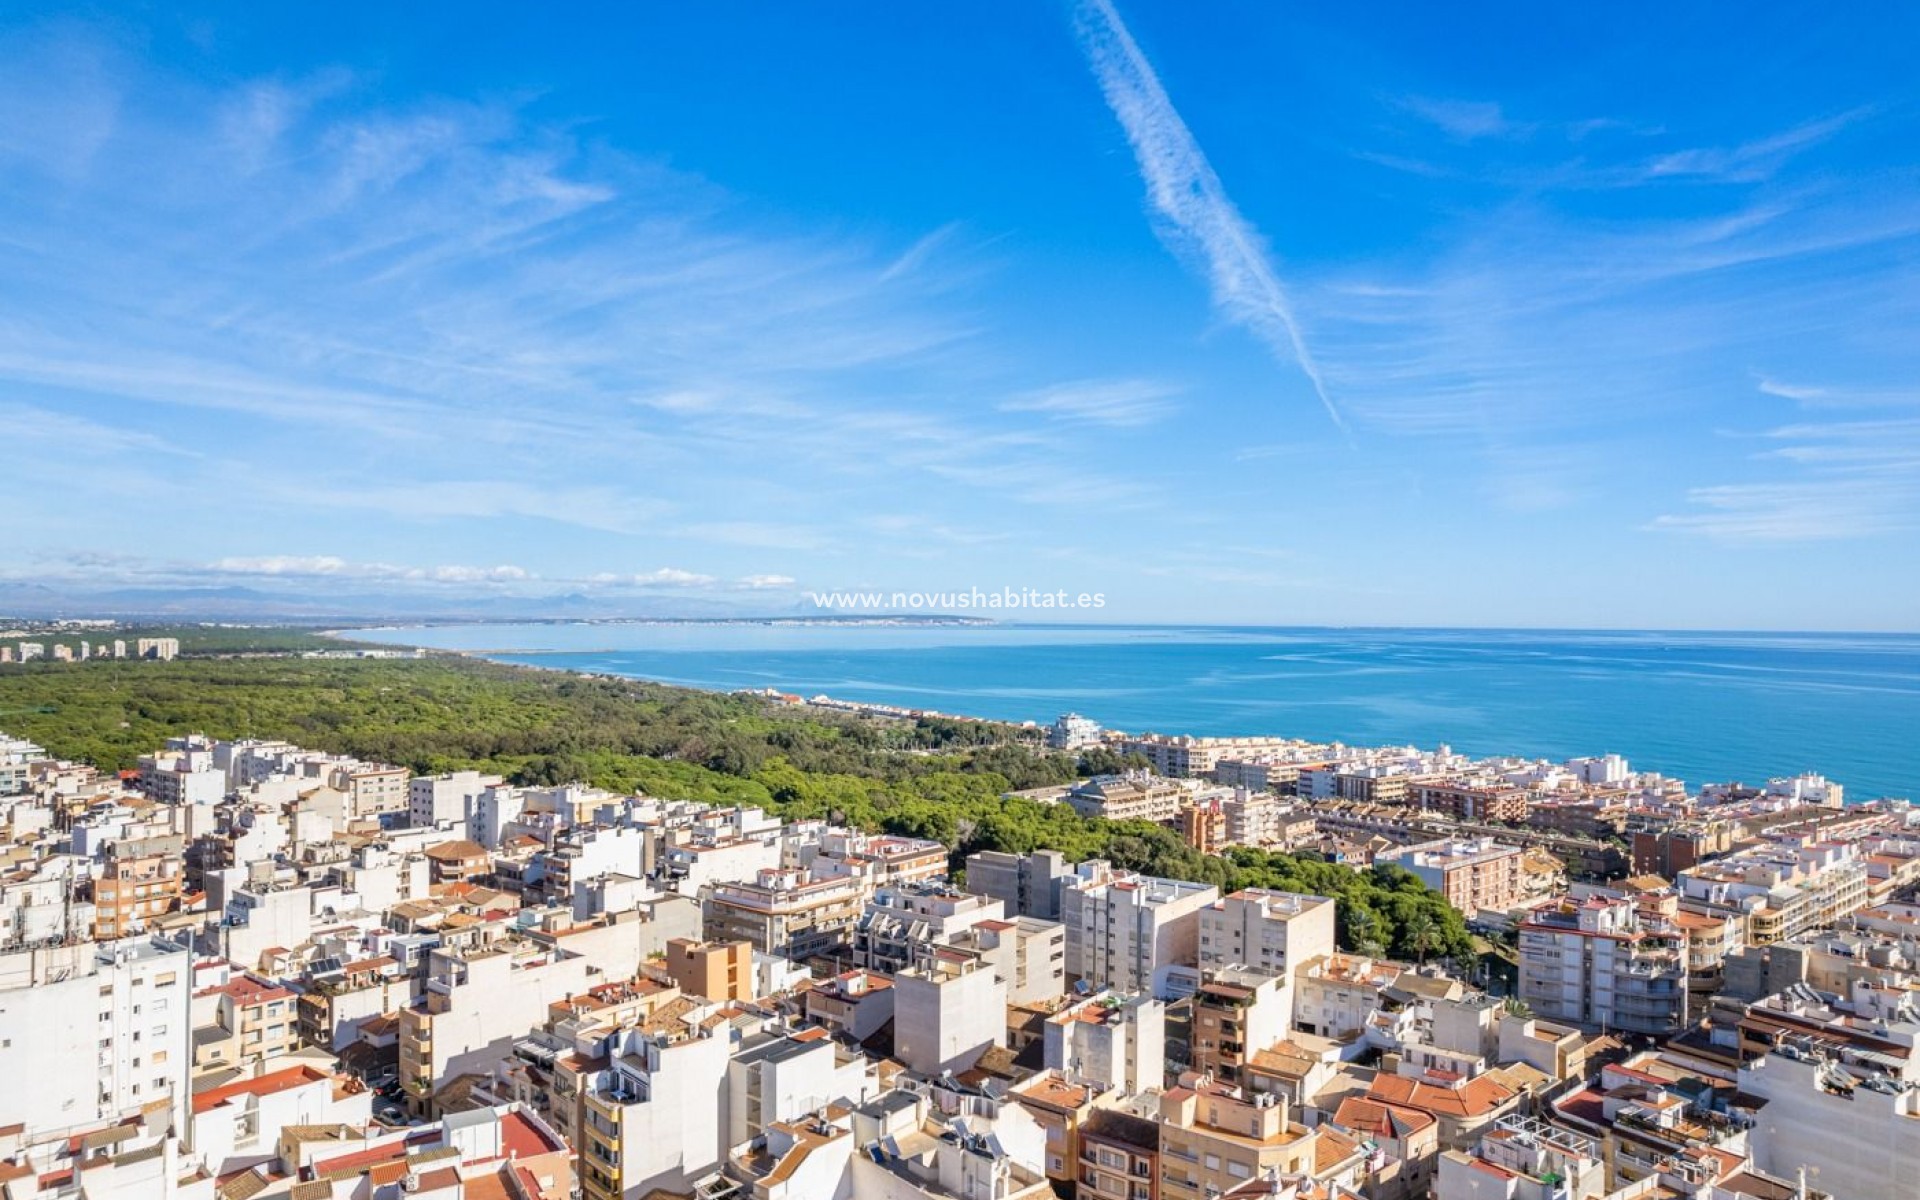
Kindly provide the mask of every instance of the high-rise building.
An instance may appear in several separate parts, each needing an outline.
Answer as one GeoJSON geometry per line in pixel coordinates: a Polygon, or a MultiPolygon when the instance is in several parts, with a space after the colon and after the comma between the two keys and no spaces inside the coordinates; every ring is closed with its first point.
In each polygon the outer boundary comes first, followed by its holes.
{"type": "Polygon", "coordinates": [[[1640,912],[1631,900],[1594,896],[1578,902],[1556,902],[1534,909],[1519,927],[1520,966],[1519,996],[1540,1018],[1593,1030],[1669,1035],[1684,1026],[1688,1017],[1687,964],[1684,933],[1676,926],[1640,912]]]}
{"type": "Polygon", "coordinates": [[[1239,964],[1294,979],[1303,963],[1333,953],[1336,947],[1336,904],[1331,898],[1248,887],[1202,908],[1198,920],[1198,963],[1203,970],[1239,964]]]}
{"type": "Polygon", "coordinates": [[[1103,860],[1081,863],[1062,894],[1062,922],[1066,930],[1066,975],[1094,986],[1147,992],[1164,999],[1189,992],[1197,981],[1199,914],[1219,897],[1213,885],[1141,875],[1115,869],[1103,860]]]}

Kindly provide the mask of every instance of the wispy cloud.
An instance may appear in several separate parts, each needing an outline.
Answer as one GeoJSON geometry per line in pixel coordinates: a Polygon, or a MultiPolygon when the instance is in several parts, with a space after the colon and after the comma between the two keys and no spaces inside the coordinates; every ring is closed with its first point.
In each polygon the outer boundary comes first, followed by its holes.
{"type": "Polygon", "coordinates": [[[1790,157],[1830,139],[1872,113],[1873,108],[1865,106],[1800,124],[1783,131],[1728,147],[1691,148],[1658,155],[1644,165],[1647,177],[1700,177],[1726,182],[1757,182],[1770,177],[1790,157]]]}
{"type": "Polygon", "coordinates": [[[164,72],[71,31],[54,49],[0,46],[0,172],[59,184],[10,188],[0,199],[0,374],[20,430],[124,463],[101,488],[145,488],[139,510],[194,521],[215,496],[246,495],[246,510],[221,514],[223,528],[327,514],[344,523],[376,517],[430,547],[450,528],[517,518],[627,538],[811,551],[829,550],[827,494],[904,492],[942,466],[956,489],[993,488],[993,502],[1046,503],[1037,489],[1009,491],[975,473],[988,463],[1035,478],[1068,447],[1070,421],[1134,428],[1154,403],[1121,380],[1097,410],[1098,379],[1048,412],[1063,428],[1019,420],[979,397],[1041,397],[1034,380],[1061,377],[999,347],[961,301],[984,268],[960,221],[936,226],[900,250],[888,237],[808,233],[749,216],[733,195],[704,180],[596,144],[509,101],[381,97],[349,70],[211,84],[164,72]],[[194,456],[189,470],[141,471],[149,451],[194,456]]]}
{"type": "Polygon", "coordinates": [[[1497,102],[1413,96],[1400,99],[1401,107],[1452,137],[1463,140],[1498,137],[1516,137],[1529,135],[1538,128],[1536,123],[1512,121],[1497,102]]]}
{"type": "MultiPolygon", "coordinates": [[[[1792,399],[1811,411],[1813,418],[1771,428],[1759,436],[1765,448],[1749,456],[1756,469],[1768,476],[1764,481],[1713,485],[1690,489],[1686,498],[1696,511],[1661,515],[1649,524],[1653,530],[1703,535],[1726,541],[1778,542],[1851,539],[1920,530],[1920,416],[1896,415],[1862,419],[1836,418],[1831,404],[1842,389],[1804,386],[1782,387],[1763,379],[1762,392],[1792,399]]],[[[1904,409],[1910,413],[1920,409],[1918,402],[1904,409]]]]}
{"type": "Polygon", "coordinates": [[[1303,336],[1290,301],[1259,235],[1239,212],[1110,0],[1085,0],[1079,5],[1077,24],[1083,46],[1108,103],[1132,145],[1155,212],[1163,221],[1163,236],[1180,251],[1193,253],[1205,271],[1215,304],[1225,317],[1252,332],[1277,358],[1295,365],[1305,374],[1330,418],[1344,430],[1345,424],[1303,336]]]}
{"type": "Polygon", "coordinates": [[[1061,420],[1125,427],[1150,424],[1171,414],[1175,406],[1170,402],[1179,390],[1162,383],[1143,380],[1095,381],[1059,385],[1012,398],[999,405],[1001,411],[1037,413],[1061,420]]]}

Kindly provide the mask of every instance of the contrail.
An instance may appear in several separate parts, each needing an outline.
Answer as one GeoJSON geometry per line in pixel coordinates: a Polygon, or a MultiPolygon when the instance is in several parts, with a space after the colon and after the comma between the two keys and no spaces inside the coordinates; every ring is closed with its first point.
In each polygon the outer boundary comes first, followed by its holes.
{"type": "Polygon", "coordinates": [[[1154,209],[1163,220],[1162,236],[1177,249],[1192,248],[1204,262],[1214,305],[1231,320],[1250,330],[1277,358],[1298,364],[1335,424],[1345,432],[1347,425],[1327,390],[1319,368],[1303,338],[1284,289],[1262,247],[1260,237],[1235,208],[1205,156],[1168,97],[1157,76],[1109,0],[1082,0],[1077,10],[1077,33],[1108,103],[1129,138],[1154,209]]]}

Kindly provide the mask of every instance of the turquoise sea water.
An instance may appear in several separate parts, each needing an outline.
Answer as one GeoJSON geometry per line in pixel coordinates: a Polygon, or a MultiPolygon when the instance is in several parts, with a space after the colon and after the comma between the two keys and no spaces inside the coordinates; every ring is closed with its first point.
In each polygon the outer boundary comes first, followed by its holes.
{"type": "Polygon", "coordinates": [[[504,661],[634,677],[718,690],[765,687],[1002,719],[1050,722],[1060,711],[1075,710],[1114,728],[1200,734],[1270,734],[1362,744],[1448,744],[1465,753],[1565,757],[1609,752],[1697,784],[1819,771],[1847,785],[1850,799],[1920,795],[1920,635],[998,626],[937,628],[743,625],[492,625],[393,630],[355,636],[479,652],[504,661]]]}

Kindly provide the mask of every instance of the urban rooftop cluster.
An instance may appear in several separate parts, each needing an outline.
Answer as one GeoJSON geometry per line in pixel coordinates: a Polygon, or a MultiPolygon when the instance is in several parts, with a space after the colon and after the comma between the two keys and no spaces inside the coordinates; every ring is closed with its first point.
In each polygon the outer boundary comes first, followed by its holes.
{"type": "Polygon", "coordinates": [[[195,1200],[443,1198],[857,1200],[1353,1200],[1639,1200],[1643,1197],[1906,1199],[1920,1186],[1920,812],[1897,800],[1844,806],[1841,786],[1814,775],[1697,792],[1608,756],[1559,764],[1291,741],[1112,735],[1069,715],[1049,732],[1059,750],[1112,749],[1129,768],[1016,798],[1071,807],[1087,819],[1166,825],[1203,854],[1289,849],[1356,872],[1398,866],[1446,898],[1482,935],[1474,953],[1389,958],[1330,896],[1157,877],[1052,851],[955,853],[943,842],[578,784],[532,788],[474,770],[432,775],[275,741],[176,737],[116,775],[0,734],[0,1072],[20,1082],[0,1110],[0,1188],[7,1199],[191,1197],[195,1200]]]}

